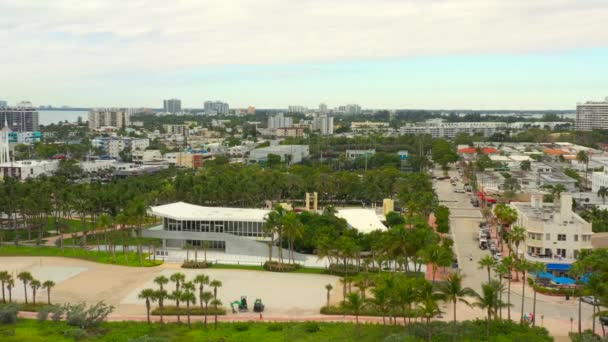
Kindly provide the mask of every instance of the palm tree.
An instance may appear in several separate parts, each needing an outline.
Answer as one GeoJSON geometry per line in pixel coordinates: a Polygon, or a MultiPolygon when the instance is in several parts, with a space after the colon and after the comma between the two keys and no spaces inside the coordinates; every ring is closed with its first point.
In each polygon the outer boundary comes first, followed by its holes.
{"type": "Polygon", "coordinates": [[[526,235],[526,230],[525,228],[521,226],[515,225],[515,227],[514,225],[509,233],[509,240],[515,247],[515,258],[519,258],[519,245],[523,242],[525,241],[526,235]]]}
{"type": "Polygon", "coordinates": [[[196,296],[194,295],[195,287],[193,283],[191,282],[187,282],[183,284],[183,291],[181,295],[180,299],[186,303],[187,321],[188,327],[191,328],[191,317],[190,304],[196,304],[196,296]]]}
{"type": "Polygon", "coordinates": [[[605,204],[606,197],[608,196],[608,187],[602,186],[601,185],[597,192],[597,196],[602,198],[603,204],[605,204]]]}
{"type": "Polygon", "coordinates": [[[358,319],[360,312],[364,305],[364,302],[360,294],[356,292],[352,292],[348,294],[347,299],[343,303],[344,308],[348,309],[348,310],[352,311],[355,316],[356,324],[360,323],[359,322],[358,319]]]}
{"type": "Polygon", "coordinates": [[[28,304],[27,290],[27,286],[30,281],[34,279],[33,278],[30,272],[24,272],[26,271],[19,273],[17,276],[17,278],[23,282],[24,292],[25,300],[25,304],[28,304]]]}
{"type": "Polygon", "coordinates": [[[35,279],[32,279],[29,284],[32,290],[32,303],[35,307],[36,303],[36,292],[41,286],[41,282],[35,279]]]}
{"type": "Polygon", "coordinates": [[[179,306],[180,301],[183,294],[183,291],[181,290],[174,290],[169,294],[168,298],[173,300],[176,301],[177,323],[181,323],[181,310],[179,306]]]}
{"type": "Polygon", "coordinates": [[[507,285],[507,312],[508,316],[507,317],[510,322],[511,319],[511,310],[510,312],[511,304],[511,283],[512,279],[511,274],[513,268],[514,262],[512,257],[510,256],[506,256],[508,257],[503,258],[501,262],[502,265],[508,270],[507,285]]]}
{"type": "Polygon", "coordinates": [[[154,284],[155,283],[160,286],[159,287],[161,291],[164,290],[164,285],[168,284],[169,280],[168,278],[162,275],[161,276],[157,276],[154,280],[154,284]]]}
{"type": "Polygon", "coordinates": [[[480,259],[478,263],[479,267],[477,268],[481,269],[485,268],[487,269],[488,281],[489,283],[491,280],[491,269],[495,266],[496,262],[492,256],[487,255],[480,259]]]}
{"type": "Polygon", "coordinates": [[[428,341],[432,341],[432,330],[430,326],[431,318],[441,313],[441,310],[439,309],[438,300],[441,299],[441,295],[435,291],[433,284],[427,281],[423,282],[417,292],[416,290],[417,301],[419,304],[418,313],[421,317],[426,319],[427,330],[428,334],[428,341]]]}
{"type": "Polygon", "coordinates": [[[374,296],[369,301],[378,311],[382,313],[383,324],[386,325],[386,317],[385,313],[386,313],[389,302],[389,297],[387,289],[383,286],[376,286],[371,290],[374,296]]]}
{"type": "Polygon", "coordinates": [[[327,284],[325,287],[325,288],[327,291],[326,297],[327,299],[327,305],[326,305],[329,309],[330,303],[330,294],[333,287],[331,284],[327,284]]]}
{"type": "Polygon", "coordinates": [[[0,271],[0,281],[2,289],[2,302],[5,303],[6,303],[5,294],[5,281],[6,283],[9,279],[10,275],[7,271],[0,271]]]}
{"type": "Polygon", "coordinates": [[[55,285],[55,283],[53,281],[49,280],[42,282],[42,288],[47,290],[47,301],[48,305],[51,305],[51,290],[55,285]]]}
{"type": "Polygon", "coordinates": [[[200,274],[195,277],[193,281],[195,284],[199,284],[199,298],[201,310],[203,307],[202,295],[204,291],[204,285],[208,285],[210,280],[208,276],[203,274],[200,274]]]}
{"type": "Polygon", "coordinates": [[[205,303],[204,310],[205,317],[204,320],[205,327],[207,326],[208,308],[209,302],[213,299],[213,295],[211,292],[205,291],[207,292],[203,292],[200,296],[200,300],[205,303]]]}
{"type": "Polygon", "coordinates": [[[155,297],[155,291],[152,289],[143,289],[138,295],[139,300],[140,299],[144,299],[145,301],[147,317],[147,323],[150,324],[150,317],[151,303],[150,305],[151,300],[155,297]]]}
{"type": "Polygon", "coordinates": [[[11,275],[6,281],[7,285],[6,286],[8,292],[9,302],[10,304],[12,301],[12,290],[14,287],[15,285],[14,280],[11,275]]]}
{"type": "MultiPolygon", "coordinates": [[[[175,283],[175,291],[173,294],[176,292],[180,293],[180,286],[185,280],[185,275],[182,273],[175,273],[171,275],[169,279],[173,282],[175,283]]],[[[172,297],[176,302],[176,306],[179,312],[180,302],[180,295],[173,295],[173,297],[172,297]]]]}
{"type": "Polygon", "coordinates": [[[222,282],[218,280],[214,280],[210,282],[209,286],[212,287],[213,287],[213,291],[214,299],[217,299],[217,288],[218,288],[222,286],[222,282]]]}
{"type": "Polygon", "coordinates": [[[578,152],[576,156],[577,161],[578,161],[585,164],[585,189],[589,188],[588,187],[588,176],[587,178],[588,171],[589,157],[586,151],[581,150],[581,151],[578,152]]]}
{"type": "Polygon", "coordinates": [[[499,294],[502,290],[498,281],[492,279],[490,282],[482,284],[482,290],[481,294],[476,294],[476,301],[472,305],[481,309],[486,310],[487,317],[486,330],[486,337],[487,341],[490,341],[490,320],[495,319],[496,317],[497,310],[507,305],[499,299],[499,294]]]}
{"type": "Polygon", "coordinates": [[[551,188],[551,192],[553,196],[554,200],[554,202],[558,202],[561,197],[561,193],[565,192],[566,190],[565,186],[562,184],[557,184],[551,188]]]}
{"type": "Polygon", "coordinates": [[[525,294],[526,278],[526,274],[531,268],[531,263],[524,259],[525,260],[520,260],[515,262],[515,267],[516,271],[518,271],[522,273],[522,292],[520,320],[520,324],[523,324],[524,320],[524,316],[525,294]]]}
{"type": "Polygon", "coordinates": [[[169,297],[165,289],[160,289],[155,291],[154,290],[154,294],[153,299],[159,303],[160,323],[163,324],[164,322],[164,300],[169,297]]]}
{"type": "Polygon", "coordinates": [[[529,286],[532,287],[534,293],[533,298],[533,310],[532,326],[535,326],[536,316],[536,300],[537,294],[536,287],[536,283],[539,277],[539,272],[546,272],[546,264],[539,262],[535,262],[530,265],[529,271],[534,274],[534,278],[529,278],[528,281],[529,286]]]}
{"type": "Polygon", "coordinates": [[[503,244],[503,239],[502,241],[504,229],[512,224],[517,221],[518,214],[515,210],[508,206],[502,203],[499,204],[494,207],[494,213],[500,224],[500,231],[496,231],[499,239],[499,245],[502,250],[503,244]]]}
{"type": "Polygon", "coordinates": [[[453,318],[454,326],[456,323],[456,314],[457,302],[461,302],[470,307],[470,303],[464,297],[473,297],[477,294],[474,290],[468,287],[463,287],[463,282],[464,276],[459,272],[454,272],[447,277],[443,283],[438,284],[437,288],[442,300],[447,301],[451,301],[453,305],[454,313],[453,318]]]}
{"type": "Polygon", "coordinates": [[[214,299],[211,301],[211,305],[213,305],[214,309],[214,327],[217,331],[218,315],[218,307],[223,304],[222,303],[219,299],[214,299]]]}

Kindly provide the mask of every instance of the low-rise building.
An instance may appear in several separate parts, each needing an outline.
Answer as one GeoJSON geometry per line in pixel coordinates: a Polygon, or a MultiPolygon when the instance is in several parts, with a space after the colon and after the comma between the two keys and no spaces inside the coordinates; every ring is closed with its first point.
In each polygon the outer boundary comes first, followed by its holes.
{"type": "Polygon", "coordinates": [[[117,160],[113,159],[104,159],[106,160],[101,160],[85,161],[78,163],[83,172],[87,173],[103,171],[104,170],[108,170],[112,168],[116,168],[119,164],[117,160]]]}
{"type": "Polygon", "coordinates": [[[274,145],[276,146],[271,146],[252,150],[250,151],[249,160],[250,163],[265,163],[268,159],[268,155],[272,154],[280,156],[282,161],[286,161],[289,165],[293,164],[303,162],[301,161],[309,156],[309,145],[274,145]]]}
{"type": "Polygon", "coordinates": [[[568,193],[562,193],[558,204],[550,203],[543,203],[542,194],[533,194],[530,202],[513,202],[509,205],[518,213],[518,219],[515,224],[524,227],[526,231],[526,238],[524,244],[517,253],[526,255],[529,260],[545,262],[549,264],[556,263],[573,263],[583,249],[592,249],[591,240],[593,233],[591,223],[587,222],[572,210],[572,195],[568,193]]]}
{"type": "Polygon", "coordinates": [[[592,177],[592,191],[593,193],[597,193],[600,189],[602,187],[608,188],[608,169],[605,168],[603,171],[599,172],[593,172],[592,177]]]}
{"type": "Polygon", "coordinates": [[[352,160],[354,159],[368,157],[368,158],[374,155],[375,155],[375,149],[369,149],[367,150],[346,150],[345,154],[347,158],[352,160]]]}
{"type": "Polygon", "coordinates": [[[561,172],[554,172],[550,173],[539,173],[539,182],[541,186],[552,186],[561,185],[569,192],[574,192],[576,188],[577,181],[569,177],[561,172]]]}
{"type": "Polygon", "coordinates": [[[132,162],[145,164],[148,163],[157,163],[163,161],[163,157],[159,150],[146,150],[144,151],[140,150],[136,150],[131,152],[132,162]]]}
{"type": "Polygon", "coordinates": [[[42,175],[50,176],[56,171],[59,165],[59,161],[57,160],[48,161],[44,160],[41,161],[37,160],[25,160],[19,161],[7,162],[0,164],[0,174],[2,178],[11,177],[21,180],[25,180],[29,178],[35,178],[42,175]]]}

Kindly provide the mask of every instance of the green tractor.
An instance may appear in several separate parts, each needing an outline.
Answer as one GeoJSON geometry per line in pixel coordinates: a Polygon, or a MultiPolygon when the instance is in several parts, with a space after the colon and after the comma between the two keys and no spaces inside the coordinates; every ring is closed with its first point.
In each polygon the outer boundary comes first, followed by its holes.
{"type": "Polygon", "coordinates": [[[235,305],[238,309],[238,312],[247,312],[248,310],[247,301],[247,297],[245,296],[241,296],[241,299],[230,303],[231,308],[233,313],[237,313],[237,310],[235,309],[235,305]]]}

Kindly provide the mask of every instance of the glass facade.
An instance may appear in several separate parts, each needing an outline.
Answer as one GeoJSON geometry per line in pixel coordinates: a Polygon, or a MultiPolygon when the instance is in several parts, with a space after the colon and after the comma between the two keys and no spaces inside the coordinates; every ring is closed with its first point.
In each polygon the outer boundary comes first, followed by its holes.
{"type": "Polygon", "coordinates": [[[203,232],[227,233],[239,236],[254,237],[264,237],[263,226],[263,222],[239,221],[201,221],[175,220],[164,217],[163,224],[163,229],[167,231],[203,232]]]}
{"type": "Polygon", "coordinates": [[[186,244],[195,247],[203,248],[203,241],[206,243],[206,247],[207,249],[220,250],[225,250],[226,246],[225,241],[206,240],[186,240],[186,244]]]}

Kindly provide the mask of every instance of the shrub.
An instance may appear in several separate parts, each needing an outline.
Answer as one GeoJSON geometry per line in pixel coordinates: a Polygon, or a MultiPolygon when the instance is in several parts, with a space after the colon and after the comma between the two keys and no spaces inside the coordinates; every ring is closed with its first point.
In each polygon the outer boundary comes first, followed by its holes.
{"type": "Polygon", "coordinates": [[[304,329],[307,333],[315,333],[319,331],[320,329],[319,323],[310,321],[308,322],[303,323],[304,329]]]}
{"type": "Polygon", "coordinates": [[[184,261],[181,267],[183,268],[190,269],[202,269],[209,268],[213,265],[212,264],[204,261],[198,261],[186,260],[188,261],[184,261]]]}
{"type": "Polygon", "coordinates": [[[264,263],[263,268],[268,271],[275,272],[291,272],[297,270],[301,268],[301,265],[297,264],[289,264],[281,263],[273,261],[271,262],[268,261],[264,263]]]}
{"type": "Polygon", "coordinates": [[[65,307],[67,325],[76,326],[82,329],[90,329],[88,328],[99,326],[108,315],[112,312],[114,308],[113,306],[109,306],[102,302],[100,302],[92,306],[88,307],[83,302],[75,305],[67,304],[65,307]]]}
{"type": "Polygon", "coordinates": [[[17,315],[19,311],[20,307],[18,304],[10,303],[12,304],[8,304],[2,305],[0,307],[0,324],[15,324],[17,320],[17,315]]]}
{"type": "Polygon", "coordinates": [[[233,325],[235,330],[239,332],[241,332],[249,330],[250,326],[250,324],[248,323],[234,323],[233,325]]]}
{"type": "MultiPolygon", "coordinates": [[[[176,306],[167,306],[165,305],[163,309],[163,315],[168,316],[177,316],[178,312],[182,315],[186,315],[187,311],[186,307],[180,306],[179,311],[176,306]]],[[[190,316],[204,316],[205,312],[203,308],[196,306],[195,308],[194,306],[190,308],[190,316]]],[[[209,306],[208,309],[208,315],[210,316],[215,315],[216,311],[215,307],[209,306]]],[[[217,312],[218,315],[225,315],[226,311],[224,308],[218,307],[217,312]]],[[[151,311],[151,314],[155,316],[160,314],[160,308],[156,308],[151,311]]]]}
{"type": "Polygon", "coordinates": [[[64,337],[69,338],[71,338],[75,340],[81,340],[87,337],[87,333],[86,330],[78,328],[72,328],[64,331],[64,337]]]}
{"type": "Polygon", "coordinates": [[[360,272],[365,272],[366,270],[370,273],[376,273],[380,270],[376,267],[368,267],[367,270],[364,266],[358,267],[357,265],[347,264],[346,266],[343,264],[330,264],[328,268],[328,273],[339,276],[352,276],[357,274],[360,272]]]}
{"type": "Polygon", "coordinates": [[[282,331],[284,325],[279,323],[272,323],[268,325],[267,330],[271,332],[275,332],[282,331]]]}
{"type": "Polygon", "coordinates": [[[53,322],[59,322],[62,318],[65,312],[65,310],[63,307],[59,306],[52,306],[51,314],[51,318],[53,322]]]}
{"type": "Polygon", "coordinates": [[[37,313],[37,319],[39,322],[43,322],[47,321],[48,318],[53,309],[53,307],[48,305],[40,308],[39,309],[37,313]]]}

